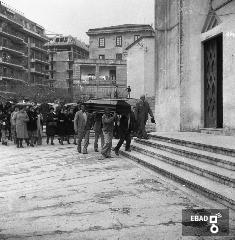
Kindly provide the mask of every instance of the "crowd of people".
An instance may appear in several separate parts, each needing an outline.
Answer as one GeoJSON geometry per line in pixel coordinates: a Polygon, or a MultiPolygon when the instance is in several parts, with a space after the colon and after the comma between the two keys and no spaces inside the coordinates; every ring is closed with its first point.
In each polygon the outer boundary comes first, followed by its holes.
{"type": "Polygon", "coordinates": [[[43,122],[46,126],[46,143],[49,144],[54,145],[55,136],[58,136],[58,143],[63,145],[66,141],[69,145],[72,138],[73,144],[77,145],[77,152],[85,154],[89,153],[87,150],[89,143],[90,132],[92,128],[95,134],[94,139],[94,151],[98,153],[98,141],[101,140],[101,159],[111,157],[112,142],[114,131],[118,132],[119,140],[117,146],[113,148],[116,155],[119,155],[119,149],[126,140],[125,150],[130,151],[131,140],[134,135],[140,138],[147,138],[145,127],[148,118],[148,114],[150,114],[152,122],[155,122],[153,114],[148,103],[143,95],[132,110],[118,116],[117,113],[111,113],[108,108],[104,108],[104,114],[97,112],[89,113],[84,104],[80,104],[76,107],[65,107],[61,106],[55,110],[52,106],[44,117],[39,107],[31,106],[26,107],[17,105],[13,108],[6,105],[4,108],[1,104],[0,107],[0,140],[3,145],[7,145],[9,141],[13,141],[17,148],[24,148],[24,143],[32,147],[42,144],[43,130],[43,122]],[[82,140],[84,139],[83,148],[82,145],[82,140]]]}

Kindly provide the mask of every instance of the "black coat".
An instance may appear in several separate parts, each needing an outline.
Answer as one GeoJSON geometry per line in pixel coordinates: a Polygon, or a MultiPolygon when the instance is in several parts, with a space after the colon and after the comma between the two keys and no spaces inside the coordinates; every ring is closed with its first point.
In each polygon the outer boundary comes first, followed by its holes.
{"type": "Polygon", "coordinates": [[[76,134],[74,132],[74,121],[73,123],[74,118],[74,114],[72,113],[68,113],[66,117],[65,125],[67,126],[65,126],[66,130],[66,135],[72,135],[76,134]]]}
{"type": "Polygon", "coordinates": [[[27,123],[27,130],[30,131],[36,131],[37,129],[37,113],[32,111],[28,111],[27,113],[29,118],[29,121],[27,123]]]}
{"type": "Polygon", "coordinates": [[[129,122],[129,127],[128,124],[128,117],[126,115],[122,115],[120,119],[119,129],[119,133],[120,135],[130,133],[134,131],[135,131],[136,121],[135,122],[135,117],[133,112],[131,112],[129,116],[130,117],[129,122]]]}
{"type": "Polygon", "coordinates": [[[65,136],[66,134],[66,127],[67,117],[64,113],[60,113],[58,114],[57,127],[57,132],[59,136],[65,136]]]}
{"type": "Polygon", "coordinates": [[[57,120],[55,120],[57,117],[55,113],[48,113],[46,119],[46,132],[47,136],[54,136],[56,134],[57,128],[57,120]]]}

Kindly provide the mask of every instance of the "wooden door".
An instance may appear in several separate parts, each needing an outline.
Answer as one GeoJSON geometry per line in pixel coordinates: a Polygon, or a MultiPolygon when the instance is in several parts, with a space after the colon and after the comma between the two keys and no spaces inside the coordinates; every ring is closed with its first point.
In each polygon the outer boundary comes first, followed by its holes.
{"type": "Polygon", "coordinates": [[[204,99],[205,121],[205,128],[215,128],[222,127],[223,123],[223,114],[222,79],[222,64],[223,66],[222,57],[222,36],[219,36],[205,42],[204,45],[204,99]]]}

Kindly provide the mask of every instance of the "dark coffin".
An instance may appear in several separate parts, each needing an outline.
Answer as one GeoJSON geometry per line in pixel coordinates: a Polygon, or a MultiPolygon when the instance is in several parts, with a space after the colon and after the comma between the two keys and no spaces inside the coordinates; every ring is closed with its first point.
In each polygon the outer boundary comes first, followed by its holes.
{"type": "Polygon", "coordinates": [[[91,113],[94,112],[104,113],[104,109],[107,108],[112,112],[117,112],[115,113],[120,114],[129,113],[131,109],[131,105],[126,101],[122,99],[92,99],[84,103],[87,109],[87,111],[91,113]]]}

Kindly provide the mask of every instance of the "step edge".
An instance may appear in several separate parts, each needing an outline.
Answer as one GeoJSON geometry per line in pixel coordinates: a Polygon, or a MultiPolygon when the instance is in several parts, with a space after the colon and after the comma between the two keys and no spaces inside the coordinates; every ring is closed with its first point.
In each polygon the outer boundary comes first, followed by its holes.
{"type": "MultiPolygon", "coordinates": [[[[171,146],[167,146],[163,144],[158,143],[154,143],[147,141],[149,140],[138,139],[133,140],[138,143],[138,142],[141,143],[141,142],[144,143],[151,145],[159,146],[167,148],[172,150],[177,151],[188,154],[201,157],[205,158],[209,158],[212,161],[214,161],[226,164],[227,165],[235,166],[235,163],[234,163],[230,161],[218,158],[212,157],[213,156],[204,155],[200,153],[190,152],[189,150],[185,150],[181,149],[171,146]]],[[[217,164],[212,164],[215,165],[217,164]]]]}
{"type": "Polygon", "coordinates": [[[218,149],[226,152],[230,152],[234,154],[235,154],[235,149],[227,148],[213,145],[207,144],[196,142],[191,141],[187,140],[177,139],[179,138],[173,138],[156,135],[149,134],[147,135],[153,138],[163,139],[169,141],[176,141],[184,143],[196,145],[209,148],[214,149],[218,149]]]}
{"type": "MultiPolygon", "coordinates": [[[[212,172],[209,170],[201,168],[197,166],[195,166],[191,164],[179,161],[179,160],[174,159],[170,157],[165,156],[160,154],[154,153],[156,152],[152,152],[149,150],[141,149],[141,148],[137,146],[133,146],[131,147],[138,148],[140,150],[147,152],[152,155],[153,154],[161,158],[169,160],[180,164],[181,163],[186,166],[192,169],[194,168],[202,172],[204,171],[209,174],[215,177],[217,177],[221,179],[232,183],[235,184],[235,180],[234,178],[230,178],[226,176],[213,172],[212,172]]],[[[174,165],[172,164],[168,163],[171,165],[174,165]]],[[[180,166],[179,168],[181,168],[180,166]]],[[[197,175],[199,175],[198,173],[197,175]]]]}
{"type": "MultiPolygon", "coordinates": [[[[183,178],[174,173],[168,171],[164,169],[162,169],[150,163],[145,162],[145,161],[138,158],[134,156],[131,156],[131,154],[122,152],[120,151],[125,157],[135,158],[135,160],[133,161],[142,162],[148,165],[149,165],[153,168],[157,169],[162,172],[162,171],[169,175],[169,174],[174,176],[174,177],[178,179],[182,182],[186,182],[188,186],[189,185],[195,186],[199,189],[202,189],[209,194],[217,197],[223,201],[223,200],[227,202],[233,206],[228,206],[231,208],[235,210],[234,204],[235,206],[235,200],[232,199],[226,196],[222,195],[222,194],[211,190],[205,187],[195,183],[189,180],[183,178]]],[[[194,188],[193,190],[195,190],[194,188]]]]}

